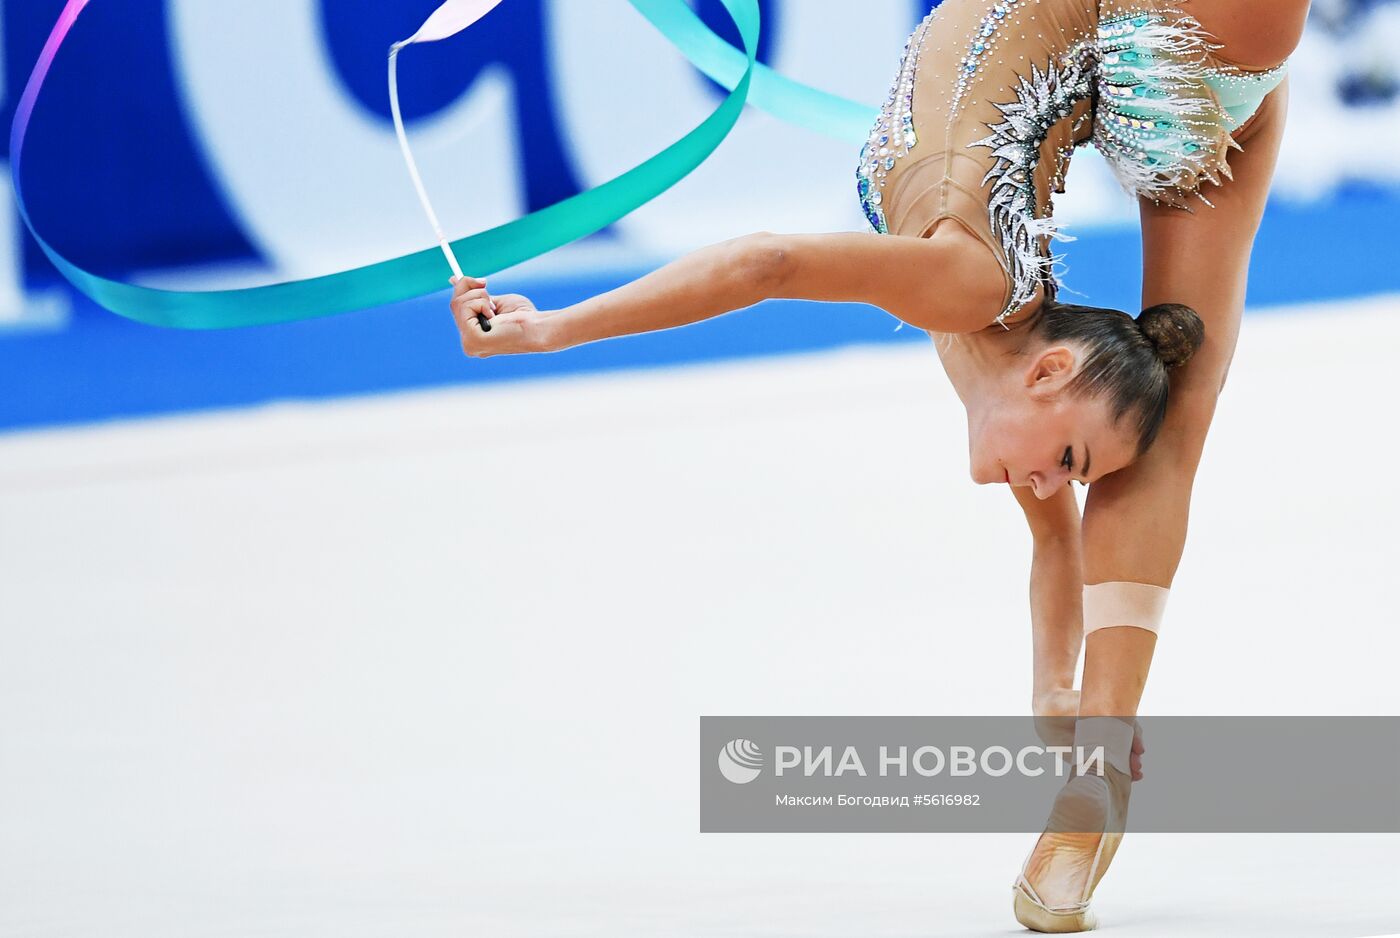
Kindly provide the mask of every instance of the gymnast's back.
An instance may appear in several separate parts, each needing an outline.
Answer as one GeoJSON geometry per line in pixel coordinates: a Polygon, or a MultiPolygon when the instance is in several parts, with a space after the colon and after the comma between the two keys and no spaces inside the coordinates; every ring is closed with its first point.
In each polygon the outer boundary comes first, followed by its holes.
{"type": "Polygon", "coordinates": [[[1227,63],[1197,22],[1150,0],[943,0],[914,31],[906,45],[897,78],[862,151],[857,172],[858,194],[872,229],[882,234],[927,236],[940,221],[951,218],[994,253],[1005,275],[1004,302],[995,322],[1002,324],[1043,289],[1048,299],[1057,291],[1048,244],[1058,228],[1053,219],[1052,194],[1062,193],[1071,155],[1078,145],[1094,143],[1128,193],[1184,207],[1207,180],[1217,184],[1229,174],[1225,153],[1235,144],[1230,135],[1282,79],[1286,66],[1252,72],[1227,63]]]}

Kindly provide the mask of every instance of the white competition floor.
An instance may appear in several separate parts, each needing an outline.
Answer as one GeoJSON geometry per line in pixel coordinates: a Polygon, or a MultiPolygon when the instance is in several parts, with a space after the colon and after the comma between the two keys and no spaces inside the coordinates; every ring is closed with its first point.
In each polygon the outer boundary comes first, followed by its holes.
{"type": "MultiPolygon", "coordinates": [[[[151,420],[0,438],[0,936],[114,938],[437,936],[966,936],[1017,934],[1008,888],[1034,835],[700,835],[696,740],[700,714],[1019,713],[1029,705],[1028,538],[1006,487],[971,485],[961,409],[927,344],[151,420]]],[[[1186,714],[1400,714],[1394,591],[1400,506],[1395,408],[1400,297],[1249,316],[1196,489],[1191,533],[1143,709],[1186,714]]],[[[1130,835],[1095,900],[1106,930],[1126,936],[1365,936],[1400,931],[1400,836],[1130,835]]]]}

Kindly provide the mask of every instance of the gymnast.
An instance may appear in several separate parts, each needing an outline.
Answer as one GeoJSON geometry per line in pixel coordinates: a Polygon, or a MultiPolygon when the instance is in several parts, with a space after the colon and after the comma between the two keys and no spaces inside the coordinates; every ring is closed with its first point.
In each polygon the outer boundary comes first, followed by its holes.
{"type": "Polygon", "coordinates": [[[1287,61],[1301,35],[1309,0],[1188,0],[1182,9],[1158,0],[945,0],[918,25],[906,44],[898,75],[858,160],[855,187],[871,231],[815,234],[756,233],[700,249],[626,285],[558,311],[540,311],[522,295],[492,295],[482,279],[456,278],[451,306],[465,354],[476,357],[560,350],[601,339],[682,326],[777,297],[871,304],[928,333],[966,412],[972,481],[1006,484],[1024,511],[1034,542],[1030,587],[1034,663],[1032,707],[1038,718],[1071,720],[1073,739],[1106,743],[1103,771],[1077,775],[1066,785],[1013,886],[1014,914],[1023,925],[1042,932],[1075,932],[1097,926],[1089,901],[1121,841],[1131,781],[1141,777],[1143,742],[1133,729],[1167,596],[1184,549],[1193,481],[1239,334],[1249,259],[1278,154],[1286,113],[1287,61]],[[1140,206],[1143,310],[1137,315],[1057,301],[1052,197],[1062,192],[1073,152],[1091,143],[1140,206]],[[1082,514],[1071,481],[1088,487],[1082,514]],[[1073,687],[1081,649],[1085,655],[1081,689],[1073,687]]]}

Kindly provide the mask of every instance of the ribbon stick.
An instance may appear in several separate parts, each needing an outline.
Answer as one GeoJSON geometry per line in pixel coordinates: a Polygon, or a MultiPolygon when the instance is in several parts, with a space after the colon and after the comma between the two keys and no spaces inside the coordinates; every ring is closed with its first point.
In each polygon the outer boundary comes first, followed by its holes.
{"type": "Polygon", "coordinates": [[[459,278],[463,276],[462,270],[449,244],[427,194],[409,144],[401,114],[397,82],[397,61],[399,52],[409,45],[443,40],[465,30],[498,5],[502,0],[446,0],[425,22],[414,35],[391,46],[388,59],[388,82],[392,116],[398,141],[414,186],[441,248],[455,276],[459,278]]]}
{"type": "MultiPolygon", "coordinates": [[[[441,249],[454,275],[454,281],[463,277],[463,272],[433,208],[411,150],[403,122],[398,92],[397,73],[398,54],[404,48],[415,43],[440,41],[465,30],[498,5],[502,0],[446,0],[425,22],[414,35],[391,46],[388,58],[388,85],[392,116],[398,141],[412,182],[441,249]]],[[[478,314],[477,318],[483,331],[490,331],[491,326],[486,316],[478,314]]]]}
{"type": "MultiPolygon", "coordinates": [[[[39,234],[23,200],[23,148],[33,110],[56,55],[89,0],[68,0],[34,67],[19,102],[11,130],[11,168],[18,211],[42,250],[69,281],[100,305],[124,317],[152,325],[197,329],[227,328],[294,321],[389,304],[441,290],[444,256],[455,273],[459,257],[467,260],[472,270],[488,274],[540,255],[605,227],[661,194],[699,166],[731,132],[750,97],[781,118],[856,142],[863,139],[875,111],[776,75],[755,62],[761,21],[756,0],[720,0],[741,34],[742,52],[722,40],[704,25],[683,0],[628,0],[641,14],[701,70],[731,90],[713,113],[686,135],[640,165],[592,189],[504,225],[449,243],[431,208],[403,136],[406,157],[441,250],[429,249],[378,263],[313,278],[247,289],[193,292],[146,288],[94,275],[66,259],[39,234]]],[[[500,0],[448,0],[404,44],[435,41],[460,32],[495,6],[500,0]]]]}

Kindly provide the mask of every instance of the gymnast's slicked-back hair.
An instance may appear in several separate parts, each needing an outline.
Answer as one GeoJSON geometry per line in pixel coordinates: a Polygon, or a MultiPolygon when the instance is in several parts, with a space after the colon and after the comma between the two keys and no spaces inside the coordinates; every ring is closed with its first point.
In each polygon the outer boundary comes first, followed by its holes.
{"type": "Polygon", "coordinates": [[[1137,455],[1142,456],[1151,447],[1165,418],[1169,389],[1168,370],[1187,363],[1205,339],[1204,323],[1194,309],[1181,304],[1165,303],[1146,308],[1136,319],[1119,310],[1066,304],[1046,300],[1031,334],[1050,343],[1072,342],[1081,345],[1087,355],[1079,371],[1066,387],[1067,393],[1087,397],[1102,397],[1108,400],[1112,422],[1128,419],[1138,438],[1137,455]]]}

